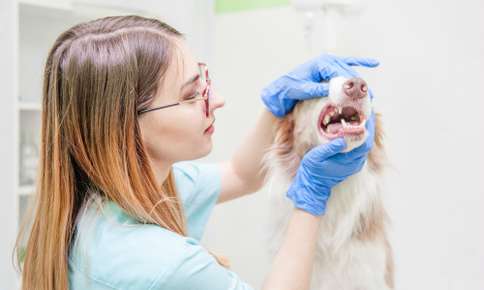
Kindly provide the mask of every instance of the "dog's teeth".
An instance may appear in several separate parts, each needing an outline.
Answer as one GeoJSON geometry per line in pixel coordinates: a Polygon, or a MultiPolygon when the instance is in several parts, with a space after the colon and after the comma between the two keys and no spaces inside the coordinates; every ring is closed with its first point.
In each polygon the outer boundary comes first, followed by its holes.
{"type": "Polygon", "coordinates": [[[339,107],[338,109],[338,113],[341,114],[342,114],[342,107],[339,107]]]}
{"type": "Polygon", "coordinates": [[[323,125],[325,125],[329,124],[330,120],[331,119],[329,115],[325,115],[323,122],[323,125]]]}
{"type": "Polygon", "coordinates": [[[341,122],[343,126],[343,127],[347,127],[348,126],[346,122],[343,118],[341,118],[341,122]]]}

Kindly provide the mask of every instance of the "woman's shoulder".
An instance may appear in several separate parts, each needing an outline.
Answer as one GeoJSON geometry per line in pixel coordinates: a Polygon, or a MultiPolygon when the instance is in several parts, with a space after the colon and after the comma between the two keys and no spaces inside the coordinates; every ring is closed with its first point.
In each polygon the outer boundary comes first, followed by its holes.
{"type": "Polygon", "coordinates": [[[82,285],[86,289],[92,289],[100,286],[86,287],[86,282],[99,284],[116,289],[125,289],[128,284],[130,289],[147,289],[163,276],[169,274],[176,266],[183,262],[192,250],[199,245],[197,240],[180,235],[156,225],[137,223],[127,217],[107,214],[99,216],[92,225],[85,225],[81,235],[74,241],[69,260],[71,284],[82,285]]]}
{"type": "Polygon", "coordinates": [[[194,161],[183,161],[173,164],[173,172],[178,191],[184,205],[190,205],[197,197],[202,200],[209,196],[218,195],[221,185],[221,171],[219,163],[205,163],[194,161]]]}
{"type": "Polygon", "coordinates": [[[203,234],[206,224],[214,206],[218,200],[221,190],[221,182],[222,178],[221,167],[219,163],[205,163],[194,161],[184,161],[173,164],[173,169],[175,180],[179,195],[181,199],[187,219],[188,234],[192,237],[200,240],[203,234]]]}
{"type": "Polygon", "coordinates": [[[192,181],[196,181],[197,176],[198,178],[199,170],[199,165],[197,162],[193,161],[182,161],[180,162],[174,163],[172,167],[173,167],[174,172],[176,175],[180,175],[192,181]]]}
{"type": "Polygon", "coordinates": [[[173,171],[176,179],[181,181],[199,185],[211,180],[220,178],[220,165],[217,163],[206,163],[195,161],[182,161],[173,164],[173,171]]]}
{"type": "Polygon", "coordinates": [[[138,223],[127,215],[115,203],[109,203],[100,211],[96,210],[88,211],[79,222],[77,230],[79,237],[75,238],[69,256],[69,285],[71,290],[144,289],[152,290],[159,289],[200,289],[221,290],[234,289],[253,290],[250,286],[240,281],[236,274],[220,266],[214,258],[199,242],[196,238],[182,236],[156,225],[138,223]]]}

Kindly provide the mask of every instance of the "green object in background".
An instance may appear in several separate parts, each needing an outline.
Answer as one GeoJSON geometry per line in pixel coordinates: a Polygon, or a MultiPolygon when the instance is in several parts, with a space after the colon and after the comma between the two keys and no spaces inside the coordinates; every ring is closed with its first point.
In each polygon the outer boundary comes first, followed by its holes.
{"type": "Polygon", "coordinates": [[[18,251],[18,259],[21,265],[22,263],[23,265],[23,263],[25,259],[26,252],[26,248],[25,247],[21,247],[18,251]]]}
{"type": "Polygon", "coordinates": [[[216,13],[220,13],[233,12],[248,10],[253,10],[261,8],[268,8],[276,6],[280,6],[289,5],[290,0],[216,0],[215,5],[215,9],[216,13]]]}

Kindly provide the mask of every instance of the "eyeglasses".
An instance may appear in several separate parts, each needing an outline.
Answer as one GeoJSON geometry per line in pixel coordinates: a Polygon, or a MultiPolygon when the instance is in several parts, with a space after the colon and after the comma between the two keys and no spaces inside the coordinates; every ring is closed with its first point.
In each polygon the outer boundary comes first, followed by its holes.
{"type": "Polygon", "coordinates": [[[186,100],[171,104],[158,107],[151,108],[139,111],[138,114],[141,114],[157,110],[171,107],[187,103],[193,103],[199,101],[204,100],[205,104],[205,113],[206,117],[209,117],[209,100],[211,97],[211,80],[209,77],[208,68],[205,63],[198,63],[199,71],[199,81],[200,89],[186,100]]]}

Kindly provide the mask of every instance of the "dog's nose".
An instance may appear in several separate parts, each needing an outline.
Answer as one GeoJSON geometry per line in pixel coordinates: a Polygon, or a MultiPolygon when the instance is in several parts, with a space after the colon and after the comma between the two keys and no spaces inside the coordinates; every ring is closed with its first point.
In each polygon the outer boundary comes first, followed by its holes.
{"type": "Polygon", "coordinates": [[[343,86],[343,90],[346,95],[352,99],[360,99],[365,97],[367,93],[368,89],[366,82],[363,79],[359,78],[351,78],[345,82],[343,86]]]}

